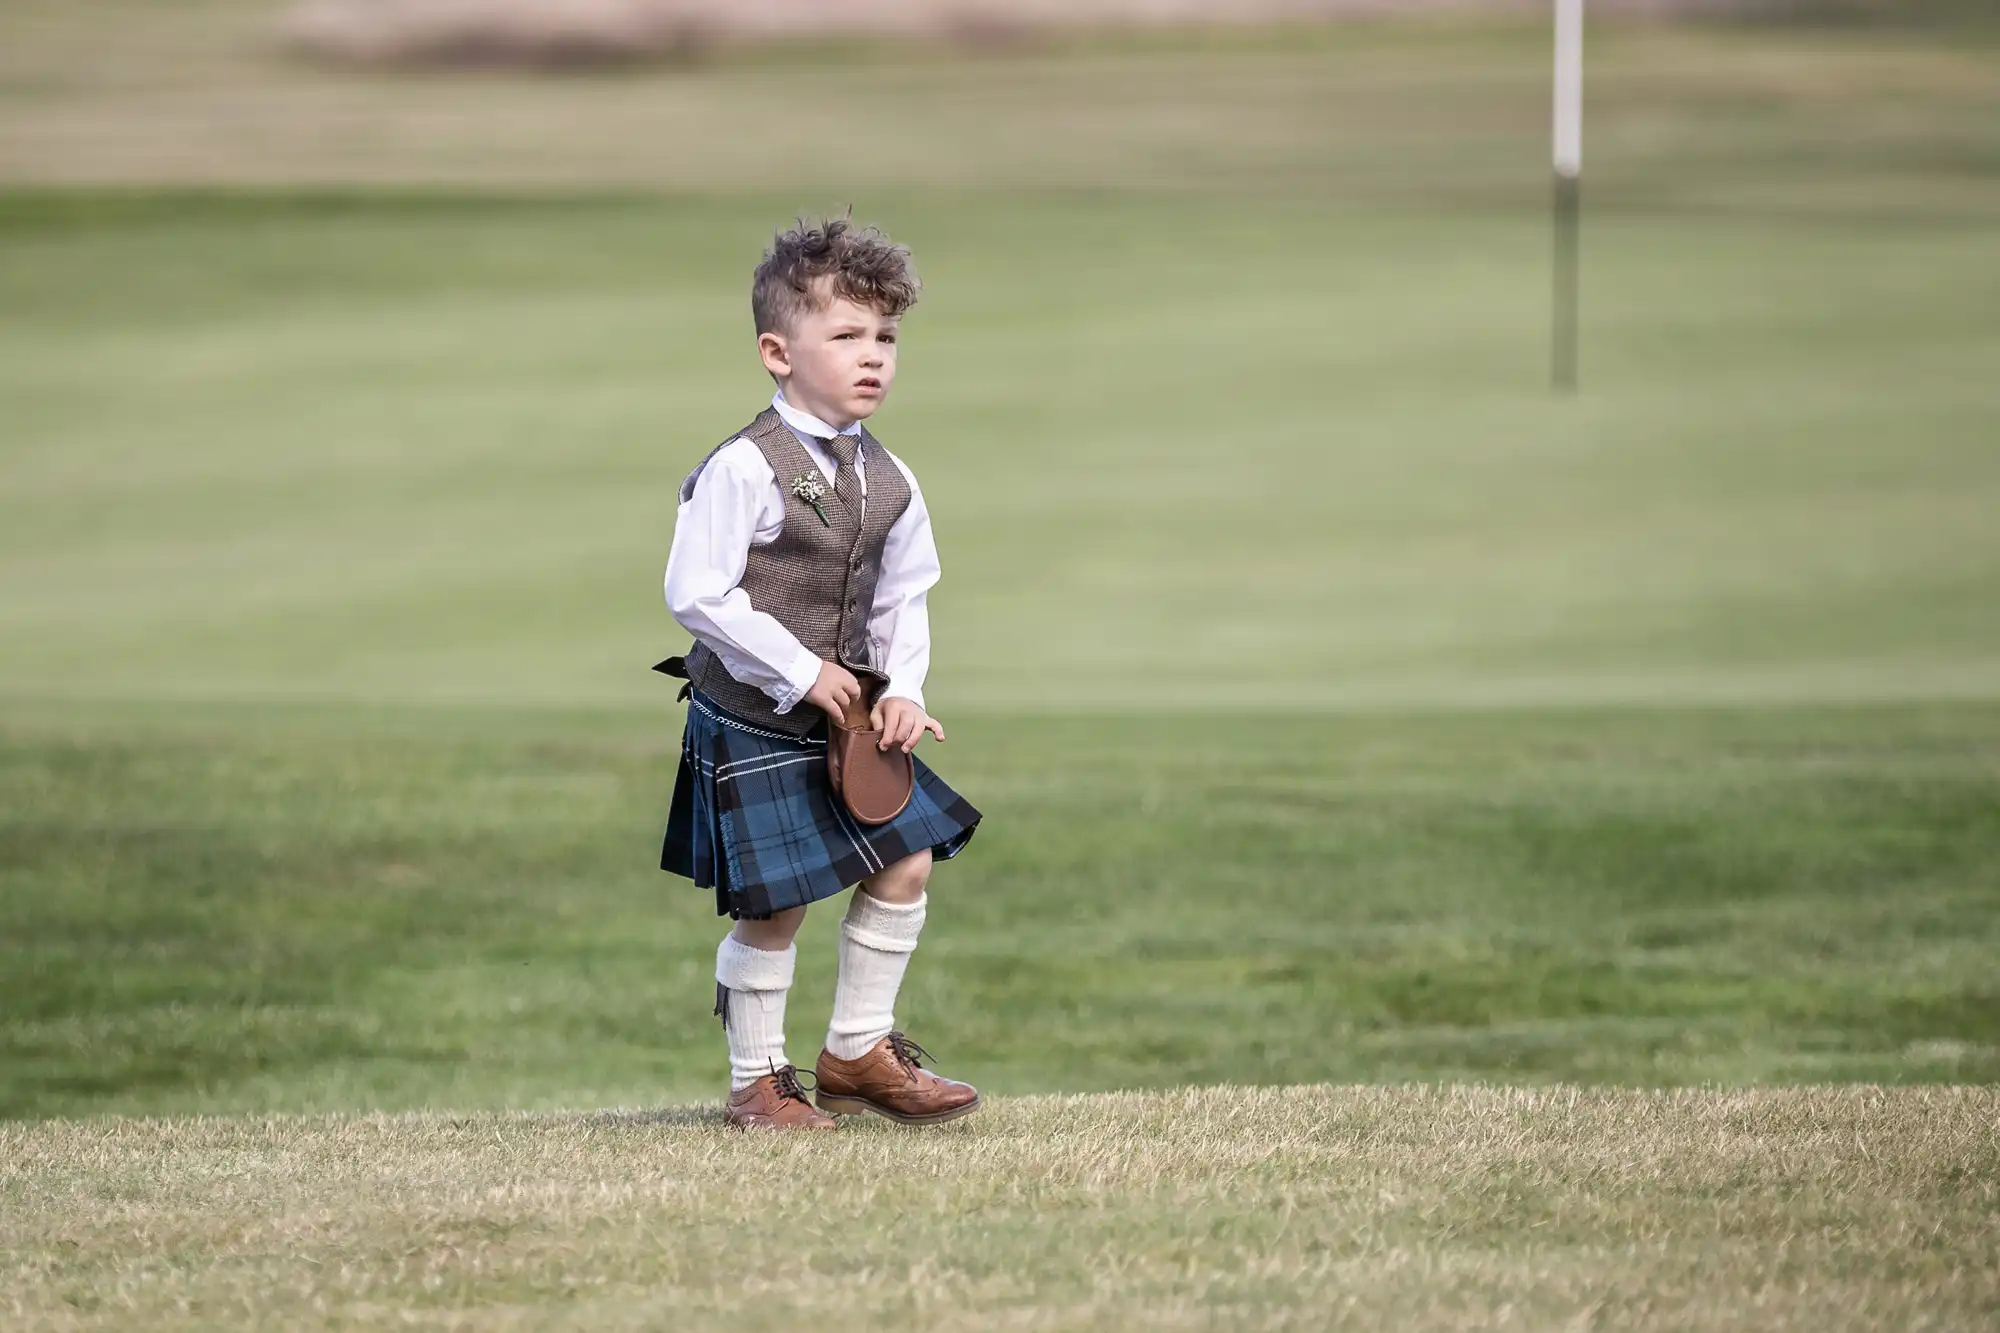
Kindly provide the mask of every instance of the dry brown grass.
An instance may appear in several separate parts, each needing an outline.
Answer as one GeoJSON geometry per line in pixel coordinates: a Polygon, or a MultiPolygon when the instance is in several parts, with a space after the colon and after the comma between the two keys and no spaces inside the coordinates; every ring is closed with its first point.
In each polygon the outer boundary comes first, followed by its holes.
{"type": "MultiPolygon", "coordinates": [[[[1546,0],[842,0],[547,0],[298,0],[286,15],[285,30],[298,47],[318,56],[362,64],[571,64],[642,60],[709,49],[830,37],[983,43],[1080,30],[1189,29],[1460,15],[1539,15],[1548,10],[1546,0]]],[[[1881,0],[1594,0],[1596,13],[1678,16],[1866,7],[1881,0]]]]}
{"type": "MultiPolygon", "coordinates": [[[[1192,190],[1348,199],[1513,200],[1542,207],[1549,68],[1540,28],[1385,24],[1200,41],[1079,44],[1002,58],[837,46],[814,57],[748,56],[584,78],[492,71],[416,76],[311,64],[281,50],[268,0],[13,0],[0,7],[0,181],[13,186],[129,185],[466,187],[512,191],[623,190],[778,195],[781,209],[879,200],[885,191],[1192,190]],[[827,107],[843,127],[829,149],[827,107]]],[[[1991,46],[1937,42],[1888,45],[1855,37],[1761,29],[1602,23],[1592,29],[1591,139],[1594,200],[1628,197],[1632,184],[1697,204],[1716,186],[1737,206],[1759,191],[1816,207],[1910,208],[1910,189],[1855,176],[1848,163],[1928,173],[1927,188],[1982,208],[1990,176],[1976,175],[1996,100],[1991,46]]]]}
{"type": "Polygon", "coordinates": [[[2000,1309],[2000,1088],[1820,1089],[1685,1092],[1320,1087],[1002,1100],[963,1125],[926,1133],[855,1124],[828,1138],[748,1138],[722,1130],[712,1109],[501,1115],[49,1122],[0,1128],[0,1311],[10,1329],[399,1326],[504,1329],[903,1327],[946,1316],[955,1328],[1553,1327],[1759,1329],[1990,1328],[2000,1309]]]}
{"type": "Polygon", "coordinates": [[[708,48],[834,37],[984,42],[1080,28],[1151,28],[1262,24],[1452,11],[1523,11],[1532,0],[1169,0],[849,0],[833,5],[820,0],[508,0],[299,0],[284,23],[291,41],[312,54],[358,63],[451,63],[562,64],[644,59],[708,48]]]}
{"type": "MultiPolygon", "coordinates": [[[[1080,30],[1189,29],[1458,15],[1534,15],[1547,8],[1545,0],[845,0],[837,5],[818,0],[445,0],[298,0],[286,14],[283,31],[298,48],[315,56],[364,65],[441,64],[557,65],[626,62],[803,39],[845,38],[957,42],[980,45],[1080,30]]],[[[1763,11],[1811,4],[1813,0],[1596,0],[1597,12],[1662,16],[1763,11]]]]}

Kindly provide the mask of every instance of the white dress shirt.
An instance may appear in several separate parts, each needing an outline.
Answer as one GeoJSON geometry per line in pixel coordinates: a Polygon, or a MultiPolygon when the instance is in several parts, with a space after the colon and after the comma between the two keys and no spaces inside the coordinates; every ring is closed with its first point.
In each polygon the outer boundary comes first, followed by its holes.
{"type": "MultiPolygon", "coordinates": [[[[674,619],[715,653],[731,676],[770,695],[781,715],[798,704],[817,681],[821,660],[771,615],[755,610],[740,586],[751,547],[770,545],[782,532],[786,503],[773,469],[755,443],[739,436],[714,455],[690,487],[683,485],[664,582],[665,600],[674,619]]],[[[931,651],[926,596],[941,572],[925,500],[910,469],[885,449],[880,451],[902,474],[912,493],[909,505],[887,533],[868,630],[889,681],[882,697],[905,697],[921,707],[931,651]]],[[[789,405],[779,392],[771,403],[831,485],[839,465],[815,440],[836,434],[832,426],[789,405]]],[[[854,467],[865,498],[866,462],[858,452],[854,467]]],[[[859,435],[859,422],[841,433],[859,435]]]]}

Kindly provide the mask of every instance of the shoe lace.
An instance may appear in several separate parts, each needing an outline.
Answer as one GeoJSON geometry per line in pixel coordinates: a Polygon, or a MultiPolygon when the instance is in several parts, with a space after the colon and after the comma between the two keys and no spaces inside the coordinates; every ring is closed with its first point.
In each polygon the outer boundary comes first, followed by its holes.
{"type": "Polygon", "coordinates": [[[900,1031],[891,1031],[887,1038],[890,1048],[900,1062],[913,1072],[922,1068],[921,1060],[930,1060],[935,1062],[935,1057],[900,1031]]]}
{"type": "Polygon", "coordinates": [[[775,1090],[781,1100],[789,1099],[804,1103],[808,1101],[808,1089],[800,1083],[800,1074],[796,1067],[788,1064],[782,1067],[774,1067],[772,1071],[775,1090]]]}

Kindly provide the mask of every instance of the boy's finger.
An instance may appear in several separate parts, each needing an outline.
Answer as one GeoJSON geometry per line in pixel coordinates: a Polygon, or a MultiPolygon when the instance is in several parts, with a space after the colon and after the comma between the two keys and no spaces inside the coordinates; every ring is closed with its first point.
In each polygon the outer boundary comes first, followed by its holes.
{"type": "Polygon", "coordinates": [[[941,724],[934,718],[926,717],[922,730],[930,731],[940,743],[945,741],[945,733],[941,724]]]}

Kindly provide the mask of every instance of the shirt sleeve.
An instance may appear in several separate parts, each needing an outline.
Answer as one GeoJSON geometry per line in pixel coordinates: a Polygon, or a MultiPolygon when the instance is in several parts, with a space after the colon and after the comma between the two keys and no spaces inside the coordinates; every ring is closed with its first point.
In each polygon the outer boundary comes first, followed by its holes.
{"type": "Polygon", "coordinates": [[[664,581],[665,601],[675,620],[716,654],[731,676],[768,694],[782,715],[798,704],[817,681],[821,660],[772,616],[755,610],[740,587],[749,551],[761,535],[768,542],[783,525],[783,508],[769,464],[755,445],[740,437],[711,458],[679,504],[664,581]]]}
{"type": "Polygon", "coordinates": [[[942,574],[926,502],[912,472],[891,454],[890,461],[901,471],[911,490],[910,504],[889,531],[884,544],[881,574],[870,619],[870,634],[883,649],[888,684],[882,697],[903,697],[924,708],[923,686],[929,670],[931,643],[926,596],[942,574]]]}

